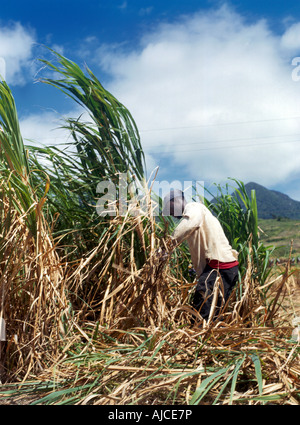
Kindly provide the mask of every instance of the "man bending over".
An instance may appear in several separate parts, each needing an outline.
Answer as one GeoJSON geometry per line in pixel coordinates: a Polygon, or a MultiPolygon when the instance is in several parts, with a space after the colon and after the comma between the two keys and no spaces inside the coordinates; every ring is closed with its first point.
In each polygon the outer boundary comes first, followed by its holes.
{"type": "Polygon", "coordinates": [[[227,239],[220,223],[212,214],[205,205],[199,202],[186,202],[183,192],[179,190],[173,190],[164,199],[163,215],[169,215],[181,219],[172,236],[174,243],[179,244],[186,240],[188,244],[194,269],[195,269],[198,281],[192,303],[192,306],[199,312],[203,319],[208,320],[213,300],[213,292],[217,279],[218,275],[221,276],[222,282],[214,316],[215,318],[220,311],[222,304],[224,305],[228,299],[238,279],[238,252],[232,248],[227,239]]]}

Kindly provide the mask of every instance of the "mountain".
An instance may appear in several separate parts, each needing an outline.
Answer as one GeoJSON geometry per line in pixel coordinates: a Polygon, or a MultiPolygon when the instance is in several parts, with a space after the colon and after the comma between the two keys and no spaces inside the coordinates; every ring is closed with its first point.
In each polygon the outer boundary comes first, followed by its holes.
{"type": "Polygon", "coordinates": [[[257,203],[258,217],[263,219],[278,218],[287,218],[291,219],[300,220],[300,202],[292,199],[287,195],[280,192],[274,190],[270,190],[254,182],[250,182],[245,184],[245,188],[248,195],[250,196],[251,190],[255,188],[257,203]]]}

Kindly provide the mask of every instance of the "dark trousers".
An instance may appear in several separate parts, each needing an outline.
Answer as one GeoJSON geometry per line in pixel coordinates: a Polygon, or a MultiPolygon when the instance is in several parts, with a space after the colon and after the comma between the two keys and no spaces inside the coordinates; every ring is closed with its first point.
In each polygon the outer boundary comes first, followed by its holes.
{"type": "Polygon", "coordinates": [[[227,269],[221,269],[217,270],[212,268],[207,264],[198,281],[192,303],[192,306],[199,312],[203,319],[208,320],[213,300],[213,293],[218,273],[221,277],[222,281],[220,287],[214,315],[214,319],[218,316],[222,308],[228,299],[238,279],[238,266],[227,269]]]}

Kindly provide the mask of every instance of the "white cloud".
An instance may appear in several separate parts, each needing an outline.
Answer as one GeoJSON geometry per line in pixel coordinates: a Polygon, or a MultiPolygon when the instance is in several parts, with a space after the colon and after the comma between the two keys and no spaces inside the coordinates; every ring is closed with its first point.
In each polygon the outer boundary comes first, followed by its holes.
{"type": "Polygon", "coordinates": [[[299,49],[300,47],[300,23],[295,23],[289,27],[283,35],[281,39],[281,44],[284,49],[295,50],[299,49]]]}
{"type": "Polygon", "coordinates": [[[20,119],[20,127],[23,139],[26,145],[49,146],[58,146],[62,147],[65,143],[66,145],[69,135],[69,134],[66,130],[61,128],[63,124],[63,117],[55,112],[51,111],[47,111],[40,114],[32,114],[28,116],[24,117],[20,119]]]}
{"type": "Polygon", "coordinates": [[[24,84],[25,80],[24,74],[24,70],[32,68],[32,51],[35,40],[35,37],[32,31],[26,29],[19,23],[14,23],[4,26],[0,24],[0,57],[5,61],[6,81],[10,84],[24,84]]]}
{"type": "Polygon", "coordinates": [[[1,56],[0,58],[0,75],[3,80],[7,79],[6,78],[6,65],[5,61],[1,56]]]}
{"type": "Polygon", "coordinates": [[[73,139],[69,130],[62,127],[66,125],[66,119],[70,118],[74,118],[78,119],[80,116],[82,122],[91,122],[88,112],[78,105],[68,111],[63,115],[53,110],[47,110],[40,113],[31,114],[20,118],[20,129],[25,145],[29,146],[46,147],[57,147],[61,150],[67,150],[68,154],[77,153],[76,148],[73,143],[73,139]]]}
{"type": "MultiPolygon", "coordinates": [[[[182,18],[176,22],[160,25],[152,32],[144,36],[138,49],[129,53],[118,49],[100,49],[99,62],[111,76],[112,80],[108,87],[131,111],[141,132],[142,140],[146,153],[152,157],[152,167],[160,156],[150,152],[170,152],[169,163],[178,166],[178,170],[185,170],[192,179],[218,181],[232,176],[246,182],[251,180],[270,186],[287,179],[299,169],[300,157],[299,141],[300,137],[300,120],[293,117],[300,117],[300,84],[292,80],[291,51],[299,45],[300,23],[292,24],[282,36],[272,32],[265,19],[250,23],[226,5],[216,11],[202,12],[182,18]]],[[[174,174],[170,179],[178,178],[174,174]]]]}

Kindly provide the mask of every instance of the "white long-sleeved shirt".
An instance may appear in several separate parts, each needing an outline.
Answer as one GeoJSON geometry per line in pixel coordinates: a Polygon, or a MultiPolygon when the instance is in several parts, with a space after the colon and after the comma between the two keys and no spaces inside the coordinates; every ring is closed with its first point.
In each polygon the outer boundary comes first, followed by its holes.
{"type": "Polygon", "coordinates": [[[184,210],[182,219],[176,228],[172,236],[179,244],[186,239],[188,244],[191,255],[193,266],[198,276],[200,276],[207,262],[211,260],[217,260],[220,262],[232,262],[238,260],[238,252],[232,248],[227,239],[220,223],[212,214],[204,204],[195,202],[189,202],[186,206],[184,210]]]}

